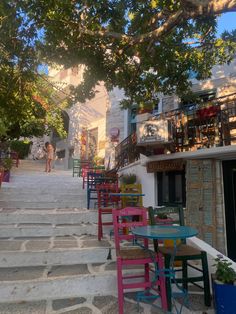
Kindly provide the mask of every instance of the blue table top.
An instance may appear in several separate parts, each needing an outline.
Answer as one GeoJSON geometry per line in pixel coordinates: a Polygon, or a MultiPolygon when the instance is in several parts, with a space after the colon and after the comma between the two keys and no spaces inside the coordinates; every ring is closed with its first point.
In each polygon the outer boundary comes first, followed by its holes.
{"type": "Polygon", "coordinates": [[[186,226],[166,226],[152,225],[154,226],[149,226],[137,227],[132,229],[132,233],[135,235],[140,236],[147,238],[154,239],[183,239],[198,235],[198,231],[194,228],[186,226]]]}
{"type": "Polygon", "coordinates": [[[124,196],[128,197],[131,196],[129,197],[135,196],[133,197],[141,196],[145,196],[145,194],[135,193],[109,193],[110,196],[117,196],[126,197],[124,196]]]}

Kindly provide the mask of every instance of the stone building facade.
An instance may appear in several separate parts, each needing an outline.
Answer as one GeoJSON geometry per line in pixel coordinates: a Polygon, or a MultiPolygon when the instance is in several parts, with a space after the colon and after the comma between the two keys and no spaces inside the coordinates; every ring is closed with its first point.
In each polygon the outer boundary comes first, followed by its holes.
{"type": "MultiPolygon", "coordinates": [[[[235,189],[236,181],[234,169],[236,169],[236,123],[234,124],[236,120],[236,60],[233,60],[231,64],[213,67],[211,79],[203,81],[192,80],[192,91],[201,95],[210,94],[217,102],[213,102],[213,106],[217,105],[218,109],[219,119],[215,118],[213,125],[216,130],[220,130],[221,143],[216,141],[218,134],[214,132],[214,142],[208,141],[208,145],[204,147],[197,144],[187,148],[188,143],[182,142],[183,148],[174,152],[164,148],[163,151],[156,154],[141,154],[140,159],[133,164],[128,165],[120,169],[120,173],[136,173],[138,177],[138,181],[142,183],[144,194],[144,206],[159,206],[164,205],[163,198],[166,197],[165,193],[170,194],[170,189],[175,190],[178,195],[181,186],[185,199],[181,199],[180,194],[177,204],[185,207],[185,216],[187,224],[196,227],[199,232],[199,238],[236,261],[236,248],[234,244],[236,225],[236,216],[235,189]],[[163,166],[163,171],[147,172],[149,162],[153,162],[163,166]],[[171,168],[171,164],[183,160],[184,168],[174,171],[171,168]],[[222,119],[226,112],[227,118],[226,124],[222,119]],[[166,161],[170,164],[170,169],[164,167],[166,161]],[[171,179],[175,178],[173,182],[167,181],[171,179]],[[160,186],[166,190],[161,189],[160,186]]],[[[159,113],[174,110],[179,110],[180,106],[180,100],[175,96],[162,96],[159,106],[159,113]]],[[[191,120],[192,113],[184,111],[183,117],[187,116],[186,123],[192,123],[192,128],[196,128],[197,119],[191,120]]],[[[146,117],[139,115],[136,120],[140,123],[144,120],[159,118],[147,113],[146,117]]],[[[199,128],[201,132],[208,127],[203,120],[199,128]]],[[[194,135],[203,141],[205,136],[194,135]]],[[[208,107],[212,106],[210,100],[208,107]]],[[[153,143],[150,150],[153,151],[153,143]]]]}

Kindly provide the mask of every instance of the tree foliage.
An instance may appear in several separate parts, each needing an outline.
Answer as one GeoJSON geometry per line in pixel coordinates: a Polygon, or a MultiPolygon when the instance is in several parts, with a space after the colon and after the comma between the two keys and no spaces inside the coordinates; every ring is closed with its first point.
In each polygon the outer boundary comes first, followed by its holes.
{"type": "Polygon", "coordinates": [[[66,135],[63,130],[60,109],[53,99],[54,89],[50,87],[44,75],[39,76],[38,71],[38,67],[41,61],[39,55],[37,47],[38,43],[38,30],[28,19],[21,9],[17,7],[15,1],[7,1],[3,0],[0,4],[0,75],[1,79],[0,90],[0,141],[8,139],[18,138],[21,136],[40,136],[51,129],[56,128],[61,136],[66,135]]]}
{"type": "Polygon", "coordinates": [[[20,0],[15,2],[19,8],[26,13],[31,24],[42,30],[44,35],[40,44],[41,56],[45,60],[69,67],[79,64],[86,64],[85,81],[73,91],[81,102],[94,95],[93,88],[97,82],[103,80],[109,90],[114,86],[124,88],[127,98],[123,103],[124,106],[142,102],[155,103],[158,91],[167,94],[175,92],[179,95],[185,95],[189,89],[189,73],[194,72],[199,80],[210,77],[212,65],[230,62],[235,52],[235,34],[226,34],[221,38],[217,38],[217,17],[226,12],[236,12],[236,0],[102,0],[98,1],[90,0],[73,1],[69,0],[20,0]]]}

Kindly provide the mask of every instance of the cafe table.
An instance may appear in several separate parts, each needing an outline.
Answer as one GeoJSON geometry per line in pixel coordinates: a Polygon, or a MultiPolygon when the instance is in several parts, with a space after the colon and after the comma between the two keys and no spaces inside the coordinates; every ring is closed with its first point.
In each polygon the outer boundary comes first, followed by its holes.
{"type": "MultiPolygon", "coordinates": [[[[151,225],[146,226],[138,227],[132,229],[132,232],[135,236],[154,240],[162,240],[171,239],[174,243],[174,247],[173,254],[171,257],[170,268],[164,269],[161,273],[165,276],[169,278],[171,277],[180,291],[185,300],[187,296],[187,292],[180,287],[175,280],[174,261],[177,249],[179,245],[177,240],[182,239],[186,239],[197,235],[198,231],[194,228],[187,226],[169,226],[151,225]]],[[[181,313],[182,309],[182,305],[179,310],[176,306],[176,313],[181,313]]],[[[173,300],[174,295],[172,292],[171,296],[173,300]]],[[[158,271],[159,273],[160,275],[160,268],[158,271]]]]}

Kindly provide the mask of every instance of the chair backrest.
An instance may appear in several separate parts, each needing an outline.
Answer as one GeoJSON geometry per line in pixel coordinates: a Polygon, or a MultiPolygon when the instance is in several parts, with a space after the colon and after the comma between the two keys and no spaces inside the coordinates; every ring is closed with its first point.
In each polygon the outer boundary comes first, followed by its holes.
{"type": "MultiPolygon", "coordinates": [[[[142,185],[140,184],[122,184],[121,187],[121,192],[124,193],[135,193],[142,194],[142,185]]],[[[129,206],[129,201],[130,201],[128,197],[122,197],[122,206],[124,207],[129,206]]],[[[143,200],[141,195],[140,197],[136,197],[137,205],[137,206],[142,207],[143,205],[143,200]]],[[[131,201],[134,202],[134,196],[131,201]]]]}
{"type": "Polygon", "coordinates": [[[80,167],[81,164],[80,159],[73,159],[73,167],[80,167]]]}
{"type": "MultiPolygon", "coordinates": [[[[114,231],[115,243],[116,250],[119,251],[121,242],[125,240],[126,241],[133,241],[135,237],[134,236],[131,232],[130,229],[139,226],[146,226],[147,224],[147,209],[142,207],[143,208],[133,207],[127,207],[119,210],[115,209],[112,210],[113,220],[114,231]]],[[[145,247],[149,246],[148,245],[148,239],[143,239],[145,247]]]]}
{"type": "Polygon", "coordinates": [[[103,165],[95,165],[92,167],[96,170],[105,170],[105,166],[103,165]]]}
{"type": "Polygon", "coordinates": [[[118,203],[119,200],[117,198],[111,197],[110,198],[110,193],[119,193],[118,182],[116,183],[103,183],[99,184],[96,186],[98,197],[98,208],[103,207],[104,207],[118,203]]]}
{"type": "MultiPolygon", "coordinates": [[[[171,219],[171,224],[178,224],[182,226],[186,225],[185,224],[184,220],[184,216],[183,207],[181,206],[164,206],[166,207],[154,208],[153,210],[153,214],[150,215],[154,215],[151,217],[149,217],[150,220],[154,218],[155,220],[155,224],[159,223],[158,222],[158,217],[160,217],[160,218],[165,215],[169,218],[171,219]]],[[[149,212],[150,213],[150,209],[149,212]]]]}
{"type": "MultiPolygon", "coordinates": [[[[183,207],[177,206],[171,206],[169,207],[164,207],[158,208],[148,207],[149,220],[149,224],[152,225],[158,225],[156,224],[165,225],[170,225],[177,224],[183,226],[184,226],[184,218],[183,207]],[[164,215],[165,216],[167,217],[165,219],[164,215]]],[[[184,243],[187,241],[183,239],[182,238],[181,242],[184,243]]],[[[154,240],[154,246],[158,245],[156,244],[154,240]]]]}
{"type": "Polygon", "coordinates": [[[96,185],[102,183],[103,174],[102,173],[92,172],[88,172],[87,175],[87,191],[88,189],[92,189],[96,190],[96,185]]]}

